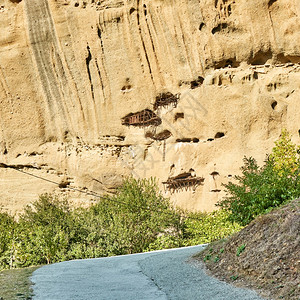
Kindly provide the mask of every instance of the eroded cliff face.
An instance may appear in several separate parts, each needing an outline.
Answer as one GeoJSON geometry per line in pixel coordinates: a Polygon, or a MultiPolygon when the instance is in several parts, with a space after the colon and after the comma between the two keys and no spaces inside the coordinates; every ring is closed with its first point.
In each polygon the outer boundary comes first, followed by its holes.
{"type": "Polygon", "coordinates": [[[296,0],[109,0],[98,1],[90,0],[0,0],[0,162],[63,184],[59,187],[10,169],[0,168],[0,202],[6,210],[13,212],[22,210],[25,205],[36,199],[38,194],[52,191],[66,195],[74,205],[89,204],[94,200],[68,188],[77,187],[92,190],[101,194],[113,191],[121,183],[124,176],[157,177],[161,187],[176,205],[193,210],[213,210],[215,204],[224,194],[222,184],[238,172],[244,155],[255,156],[261,163],[284,127],[293,134],[294,142],[299,143],[300,117],[299,87],[300,81],[300,2],[296,0]],[[172,192],[163,184],[168,178],[187,172],[205,179],[200,185],[179,186],[172,192]],[[141,120],[141,115],[133,115],[146,109],[150,112],[150,121],[141,120]],[[152,123],[154,114],[160,121],[152,123]]]}

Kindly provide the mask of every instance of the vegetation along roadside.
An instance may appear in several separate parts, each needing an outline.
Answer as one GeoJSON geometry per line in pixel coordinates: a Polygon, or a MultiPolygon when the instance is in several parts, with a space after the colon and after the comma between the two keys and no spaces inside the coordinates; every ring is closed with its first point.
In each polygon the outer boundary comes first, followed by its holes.
{"type": "Polygon", "coordinates": [[[247,226],[239,232],[227,239],[213,243],[196,257],[205,263],[209,273],[214,275],[222,280],[242,286],[247,286],[257,289],[261,294],[269,299],[300,299],[300,280],[299,276],[300,258],[300,198],[300,162],[299,147],[292,143],[290,136],[287,131],[283,131],[280,139],[276,142],[272,152],[267,158],[263,166],[259,167],[253,158],[245,158],[244,165],[241,169],[242,175],[235,177],[236,181],[225,185],[228,196],[218,204],[229,213],[230,219],[247,226]]]}
{"type": "MultiPolygon", "coordinates": [[[[208,243],[219,240],[238,232],[252,221],[259,223],[263,215],[281,206],[300,196],[300,178],[299,149],[293,144],[287,131],[283,131],[281,138],[276,143],[271,155],[267,156],[264,166],[259,167],[254,158],[244,158],[244,165],[241,169],[241,175],[235,177],[235,181],[225,185],[227,196],[218,204],[221,209],[211,213],[189,213],[173,207],[162,195],[157,186],[155,179],[126,179],[117,194],[100,201],[88,208],[71,209],[66,201],[49,194],[41,195],[38,200],[26,208],[18,220],[4,212],[0,212],[0,270],[22,268],[68,260],[128,254],[146,251],[208,243]]],[[[250,249],[255,249],[246,236],[256,236],[247,229],[255,227],[255,232],[264,227],[250,225],[240,232],[245,238],[233,244],[234,248],[228,248],[232,240],[217,243],[222,246],[212,246],[200,255],[208,265],[212,263],[217,266],[224,262],[224,258],[228,253],[241,260],[250,249]]],[[[282,220],[283,223],[266,227],[279,226],[275,232],[280,232],[279,228],[295,229],[298,234],[291,233],[291,240],[279,239],[283,252],[290,248],[290,244],[295,246],[294,253],[299,253],[299,225],[298,202],[296,202],[296,214],[291,216],[292,222],[282,220]],[[283,224],[289,224],[286,228],[283,224]]],[[[293,262],[285,263],[285,254],[278,250],[278,261],[291,269],[297,281],[298,275],[299,261],[294,260],[291,252],[288,256],[293,258],[293,262]]],[[[283,292],[280,297],[298,295],[299,283],[288,288],[287,292],[278,281],[272,279],[283,292]]],[[[270,250],[275,248],[274,244],[263,257],[258,256],[264,263],[258,273],[263,275],[270,260],[270,255],[276,253],[270,250]]],[[[239,281],[244,266],[232,273],[232,267],[227,266],[230,281],[239,281]]],[[[5,293],[0,289],[0,298],[15,299],[1,294],[5,293]]],[[[268,224],[267,215],[262,220],[262,224],[268,224]]],[[[265,243],[271,243],[271,233],[265,243]]],[[[266,229],[262,236],[268,236],[266,229]]],[[[269,288],[266,284],[261,287],[269,288]]]]}

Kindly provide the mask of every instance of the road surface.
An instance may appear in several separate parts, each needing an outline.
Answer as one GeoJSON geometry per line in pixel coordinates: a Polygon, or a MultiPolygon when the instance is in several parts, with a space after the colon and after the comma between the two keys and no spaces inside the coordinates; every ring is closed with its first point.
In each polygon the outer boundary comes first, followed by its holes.
{"type": "Polygon", "coordinates": [[[199,265],[192,261],[190,257],[204,248],[204,246],[193,247],[114,257],[71,261],[45,266],[35,271],[32,276],[34,295],[33,300],[91,300],[95,299],[108,300],[191,300],[235,300],[262,300],[254,291],[237,288],[206,275],[199,265]]]}

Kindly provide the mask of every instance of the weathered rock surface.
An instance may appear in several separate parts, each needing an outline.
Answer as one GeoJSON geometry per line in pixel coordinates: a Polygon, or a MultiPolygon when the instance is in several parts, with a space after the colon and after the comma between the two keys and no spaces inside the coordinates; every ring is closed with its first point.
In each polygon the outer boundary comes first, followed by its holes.
{"type": "Polygon", "coordinates": [[[156,176],[161,184],[170,177],[186,172],[205,179],[202,185],[166,193],[176,205],[189,209],[212,210],[215,204],[224,194],[221,184],[237,173],[244,155],[251,155],[262,161],[284,127],[293,134],[294,142],[299,143],[300,127],[299,121],[300,113],[299,91],[300,79],[300,2],[296,0],[147,0],[85,0],[0,0],[0,161],[9,165],[18,165],[20,169],[54,181],[69,183],[59,187],[13,170],[0,168],[0,203],[11,212],[19,211],[41,193],[53,191],[65,194],[75,205],[92,203],[90,198],[68,188],[73,187],[85,188],[101,193],[112,191],[128,175],[143,177],[156,176]],[[122,125],[122,118],[131,113],[141,112],[146,109],[152,110],[161,120],[160,124],[144,127],[122,125]],[[156,98],[168,93],[177,94],[178,103],[153,108],[156,98]],[[163,141],[163,131],[172,133],[163,141]]]}

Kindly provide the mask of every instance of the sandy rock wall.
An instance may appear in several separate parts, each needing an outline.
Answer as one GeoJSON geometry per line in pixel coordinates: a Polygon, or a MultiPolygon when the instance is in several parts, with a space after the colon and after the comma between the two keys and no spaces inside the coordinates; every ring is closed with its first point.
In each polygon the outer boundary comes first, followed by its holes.
{"type": "Polygon", "coordinates": [[[299,135],[300,31],[300,3],[295,0],[239,0],[143,0],[85,0],[0,0],[0,162],[13,166],[19,170],[0,168],[0,202],[7,211],[17,212],[44,191],[66,195],[74,205],[87,205],[94,200],[69,188],[77,187],[102,193],[112,192],[121,183],[124,176],[157,177],[162,189],[167,186],[162,184],[170,177],[186,172],[205,179],[202,185],[165,192],[175,204],[188,209],[211,210],[224,194],[222,184],[238,172],[244,155],[252,155],[262,162],[266,153],[270,151],[282,128],[286,128],[292,133],[294,141],[299,143],[299,135]],[[151,110],[160,119],[160,123],[140,127],[122,125],[122,117],[145,110],[151,110]],[[178,103],[155,107],[155,100],[169,93],[176,95],[178,103]],[[24,171],[60,183],[60,187],[18,171],[24,171]],[[162,139],[164,131],[170,133],[162,139]]]}

